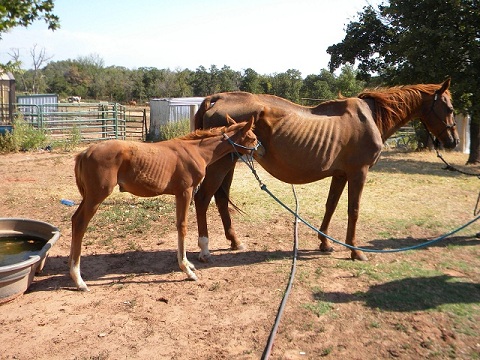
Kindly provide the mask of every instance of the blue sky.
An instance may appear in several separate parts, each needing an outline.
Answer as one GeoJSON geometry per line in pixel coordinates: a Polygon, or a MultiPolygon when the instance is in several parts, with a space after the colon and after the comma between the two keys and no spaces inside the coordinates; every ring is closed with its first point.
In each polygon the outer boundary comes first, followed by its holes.
{"type": "Polygon", "coordinates": [[[220,68],[226,65],[237,71],[251,68],[261,74],[281,73],[289,69],[301,70],[303,76],[317,73],[328,66],[329,56],[326,52],[327,47],[343,40],[345,27],[369,3],[376,7],[380,0],[293,0],[224,0],[220,1],[204,0],[84,0],[80,1],[66,0],[55,0],[55,12],[60,18],[62,28],[54,32],[48,30],[44,21],[38,21],[28,28],[16,28],[2,35],[0,42],[0,62],[9,61],[10,48],[17,48],[22,56],[23,68],[31,68],[30,50],[36,44],[38,49],[44,48],[51,61],[57,61],[93,55],[100,56],[106,66],[116,65],[129,68],[150,67],[194,70],[202,65],[208,69],[212,64],[220,68]]]}

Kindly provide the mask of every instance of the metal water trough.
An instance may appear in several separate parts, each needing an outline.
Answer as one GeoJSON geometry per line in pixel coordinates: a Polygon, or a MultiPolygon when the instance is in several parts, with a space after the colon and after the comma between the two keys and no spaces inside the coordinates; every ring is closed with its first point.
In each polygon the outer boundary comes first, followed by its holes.
{"type": "Polygon", "coordinates": [[[31,284],[35,275],[41,272],[44,266],[49,250],[56,242],[60,236],[59,229],[47,223],[35,220],[16,218],[0,218],[0,236],[29,236],[46,240],[45,244],[41,249],[22,261],[10,265],[0,266],[0,304],[11,300],[25,292],[31,284]]]}
{"type": "Polygon", "coordinates": [[[13,126],[11,125],[0,125],[0,135],[4,135],[5,133],[10,132],[10,134],[13,130],[13,126]]]}

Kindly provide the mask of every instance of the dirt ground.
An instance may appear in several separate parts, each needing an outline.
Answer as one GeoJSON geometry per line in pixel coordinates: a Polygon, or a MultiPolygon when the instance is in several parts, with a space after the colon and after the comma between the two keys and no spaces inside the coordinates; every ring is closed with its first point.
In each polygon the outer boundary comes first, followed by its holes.
{"type": "MultiPolygon", "coordinates": [[[[0,359],[261,359],[290,274],[292,242],[292,217],[279,210],[273,221],[236,222],[236,230],[249,247],[243,252],[230,252],[219,220],[213,205],[209,211],[209,224],[213,261],[206,264],[197,261],[196,226],[193,207],[190,212],[187,255],[197,268],[198,282],[187,281],[185,274],[179,271],[176,259],[176,233],[173,217],[160,217],[156,225],[137,234],[133,233],[107,244],[86,239],[116,232],[117,223],[98,225],[86,237],[82,251],[82,274],[90,289],[88,293],[75,291],[67,269],[71,232],[70,218],[76,208],[59,204],[62,197],[80,202],[73,174],[74,153],[39,152],[0,155],[0,217],[25,217],[49,222],[61,230],[61,238],[51,250],[44,269],[25,294],[0,306],[0,359]]],[[[370,303],[378,294],[411,288],[413,292],[428,286],[420,282],[390,281],[362,275],[357,268],[349,268],[350,251],[337,247],[333,254],[325,256],[317,252],[318,242],[310,230],[300,227],[301,242],[295,282],[274,343],[271,359],[369,359],[402,358],[465,359],[480,358],[480,306],[461,324],[447,311],[435,311],[435,306],[418,305],[408,309],[370,303]],[[304,304],[316,304],[314,300],[326,300],[317,304],[329,307],[325,313],[304,304]]],[[[472,291],[463,294],[465,302],[479,303],[480,257],[478,250],[479,240],[471,233],[462,237],[463,247],[452,249],[451,254],[468,265],[462,270],[444,270],[438,280],[454,277],[464,280],[461,284],[472,291]]],[[[433,269],[452,242],[407,255],[370,255],[370,263],[380,266],[408,259],[422,262],[433,269]]],[[[419,238],[432,236],[430,231],[418,227],[415,234],[419,238]]],[[[343,234],[345,224],[335,221],[332,230],[343,234]]]]}

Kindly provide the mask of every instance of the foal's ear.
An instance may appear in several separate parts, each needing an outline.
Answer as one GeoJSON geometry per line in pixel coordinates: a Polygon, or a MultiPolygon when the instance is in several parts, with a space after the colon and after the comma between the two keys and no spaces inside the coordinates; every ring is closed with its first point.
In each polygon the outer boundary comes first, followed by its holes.
{"type": "Polygon", "coordinates": [[[449,87],[450,86],[451,78],[447,78],[443,83],[441,88],[438,92],[439,94],[443,94],[449,87]]]}
{"type": "Polygon", "coordinates": [[[226,115],[226,119],[228,126],[236,124],[236,121],[227,114],[226,115]]]}
{"type": "Polygon", "coordinates": [[[249,120],[245,126],[243,131],[246,133],[247,131],[252,130],[253,130],[254,126],[254,121],[255,119],[253,115],[252,116],[250,120],[249,120]]]}

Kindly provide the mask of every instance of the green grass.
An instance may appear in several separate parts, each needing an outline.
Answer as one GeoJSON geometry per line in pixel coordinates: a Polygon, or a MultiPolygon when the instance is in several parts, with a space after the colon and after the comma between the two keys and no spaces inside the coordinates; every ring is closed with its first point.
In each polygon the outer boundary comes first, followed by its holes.
{"type": "Polygon", "coordinates": [[[316,302],[303,304],[302,307],[310,311],[318,317],[319,317],[326,314],[332,310],[333,308],[333,304],[325,301],[317,300],[316,302]]]}
{"type": "Polygon", "coordinates": [[[146,198],[146,199],[120,195],[106,200],[100,207],[97,213],[91,221],[87,230],[87,237],[92,241],[88,233],[94,231],[99,233],[98,241],[103,245],[109,247],[113,247],[114,240],[118,238],[129,238],[128,250],[138,250],[140,247],[136,242],[130,239],[129,235],[136,234],[143,234],[150,230],[151,226],[161,217],[165,217],[174,223],[175,215],[175,204],[162,197],[146,198]]]}

